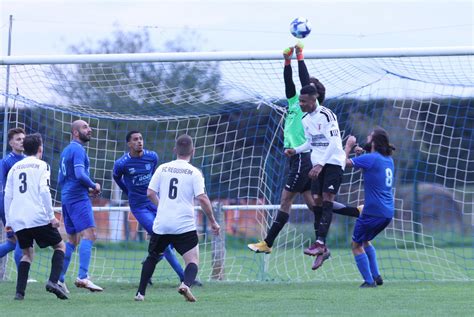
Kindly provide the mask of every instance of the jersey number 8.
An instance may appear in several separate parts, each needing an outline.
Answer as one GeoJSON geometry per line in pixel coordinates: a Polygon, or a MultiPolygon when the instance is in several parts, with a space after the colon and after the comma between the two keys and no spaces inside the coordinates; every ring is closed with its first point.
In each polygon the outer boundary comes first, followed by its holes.
{"type": "Polygon", "coordinates": [[[385,181],[386,186],[388,187],[392,187],[393,181],[393,173],[391,169],[390,168],[386,168],[385,171],[386,176],[385,181]]]}

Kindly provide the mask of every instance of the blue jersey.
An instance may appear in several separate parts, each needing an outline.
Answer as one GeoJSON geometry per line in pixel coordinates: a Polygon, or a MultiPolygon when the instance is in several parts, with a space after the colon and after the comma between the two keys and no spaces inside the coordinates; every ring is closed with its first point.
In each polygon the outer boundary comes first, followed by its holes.
{"type": "Polygon", "coordinates": [[[0,211],[3,216],[4,212],[4,192],[6,184],[8,173],[14,164],[26,157],[25,155],[21,154],[16,154],[12,152],[11,151],[4,159],[0,161],[0,180],[1,184],[0,207],[0,211]]]}
{"type": "Polygon", "coordinates": [[[61,199],[62,203],[70,203],[82,200],[89,199],[88,194],[89,186],[76,177],[75,172],[75,167],[84,167],[85,172],[89,178],[89,167],[90,163],[86,152],[82,144],[76,141],[72,141],[61,153],[60,162],[60,166],[58,178],[58,183],[61,190],[61,199]]]}
{"type": "Polygon", "coordinates": [[[129,199],[129,203],[132,208],[150,203],[150,202],[147,196],[147,188],[153,174],[158,165],[158,156],[156,152],[147,150],[144,150],[142,157],[133,157],[128,153],[124,154],[121,158],[116,161],[114,165],[113,176],[117,183],[121,187],[123,191],[127,193],[129,199]]]}
{"type": "Polygon", "coordinates": [[[393,159],[389,156],[384,156],[377,152],[363,155],[351,159],[354,167],[363,169],[365,198],[363,212],[365,214],[378,217],[393,218],[394,214],[394,199],[392,189],[394,178],[394,166],[393,159]]]}

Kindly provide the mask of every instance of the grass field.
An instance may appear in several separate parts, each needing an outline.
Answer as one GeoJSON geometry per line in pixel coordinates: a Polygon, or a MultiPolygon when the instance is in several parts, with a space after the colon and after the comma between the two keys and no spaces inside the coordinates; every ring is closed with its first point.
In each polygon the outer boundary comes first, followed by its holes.
{"type": "Polygon", "coordinates": [[[358,289],[358,282],[269,283],[265,282],[253,283],[221,283],[217,282],[207,283],[202,287],[196,287],[192,289],[199,302],[189,304],[176,291],[176,285],[168,283],[149,287],[145,302],[134,302],[133,298],[137,285],[129,283],[107,283],[103,285],[107,289],[102,293],[91,293],[87,291],[70,287],[72,293],[67,301],[57,300],[55,296],[45,291],[43,283],[32,283],[28,285],[26,298],[21,303],[13,300],[15,282],[0,283],[0,298],[1,316],[151,316],[268,316],[339,316],[343,315],[352,316],[470,316],[474,309],[474,282],[393,282],[387,281],[384,285],[375,289],[358,289]]]}

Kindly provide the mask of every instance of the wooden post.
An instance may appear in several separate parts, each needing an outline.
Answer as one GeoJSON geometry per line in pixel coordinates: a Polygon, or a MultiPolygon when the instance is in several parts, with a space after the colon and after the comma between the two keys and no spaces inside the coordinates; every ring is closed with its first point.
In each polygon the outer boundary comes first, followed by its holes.
{"type": "Polygon", "coordinates": [[[212,271],[211,278],[215,280],[225,280],[225,259],[226,255],[225,240],[226,233],[225,214],[222,208],[222,203],[218,202],[213,202],[214,211],[214,215],[217,222],[221,228],[220,235],[216,236],[212,235],[212,241],[211,245],[212,251],[212,271]]]}

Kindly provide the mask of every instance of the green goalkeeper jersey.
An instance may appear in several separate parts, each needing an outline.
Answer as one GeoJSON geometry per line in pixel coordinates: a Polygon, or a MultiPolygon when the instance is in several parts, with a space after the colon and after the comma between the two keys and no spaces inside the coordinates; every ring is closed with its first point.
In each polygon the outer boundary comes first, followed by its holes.
{"type": "Polygon", "coordinates": [[[288,100],[288,106],[287,115],[285,120],[284,133],[284,148],[294,148],[301,145],[306,141],[305,137],[304,130],[302,123],[302,118],[304,114],[300,107],[299,102],[299,97],[297,93],[296,95],[288,100]]]}

